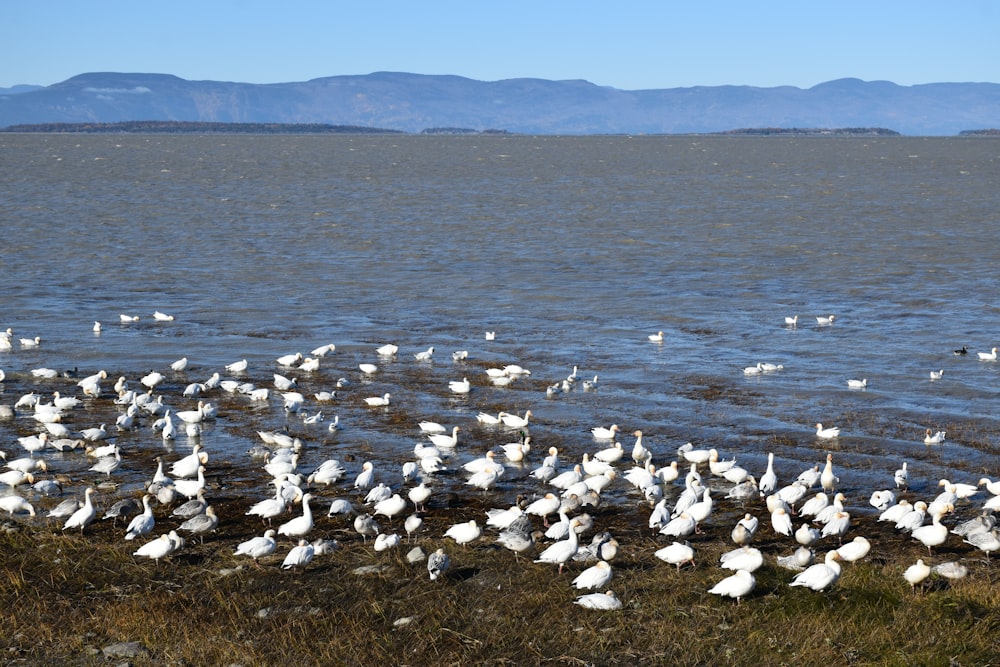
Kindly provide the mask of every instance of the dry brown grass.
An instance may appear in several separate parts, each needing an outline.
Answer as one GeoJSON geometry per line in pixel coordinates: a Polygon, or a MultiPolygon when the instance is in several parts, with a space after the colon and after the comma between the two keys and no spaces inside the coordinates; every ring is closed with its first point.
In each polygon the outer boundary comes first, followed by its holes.
{"type": "MultiPolygon", "coordinates": [[[[705,592],[724,574],[715,564],[720,553],[729,548],[720,531],[696,538],[699,566],[678,571],[651,556],[665,542],[636,525],[622,528],[622,549],[611,585],[626,606],[619,612],[590,611],[571,604],[578,592],[569,583],[583,565],[572,565],[560,577],[552,566],[530,564],[484,540],[469,547],[448,546],[453,565],[443,581],[429,582],[423,563],[408,565],[403,550],[378,554],[349,532],[331,531],[342,543],[337,553],[317,557],[303,573],[279,570],[280,554],[269,557],[261,569],[231,556],[232,544],[260,529],[254,522],[231,521],[202,545],[193,543],[160,565],[132,557],[135,544],[122,542],[119,530],[98,522],[82,536],[26,526],[0,536],[3,654],[6,664],[106,664],[101,647],[119,642],[138,641],[146,651],[131,660],[133,664],[325,664],[344,665],[393,664],[708,665],[984,665],[997,663],[1000,616],[995,602],[998,578],[991,565],[961,547],[940,557],[968,556],[971,576],[954,584],[935,579],[924,594],[912,594],[900,572],[922,552],[877,524],[860,529],[880,536],[880,550],[864,562],[846,565],[836,589],[823,594],[787,587],[792,574],[769,564],[757,572],[757,589],[739,606],[705,592]],[[361,575],[354,568],[375,564],[385,566],[381,573],[361,575]]],[[[217,502],[223,515],[235,516],[239,500],[217,502]]],[[[432,534],[443,532],[444,518],[431,513],[432,534]]],[[[779,554],[779,545],[761,540],[765,553],[779,554]]]]}

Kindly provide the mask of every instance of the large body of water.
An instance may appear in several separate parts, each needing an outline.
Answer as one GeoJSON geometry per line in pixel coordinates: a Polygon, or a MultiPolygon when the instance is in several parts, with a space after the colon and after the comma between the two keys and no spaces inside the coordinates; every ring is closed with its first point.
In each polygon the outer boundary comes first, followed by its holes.
{"type": "MultiPolygon", "coordinates": [[[[127,136],[0,135],[0,218],[3,222],[0,328],[14,328],[14,350],[0,353],[0,402],[10,404],[27,391],[72,393],[73,383],[35,380],[27,371],[40,367],[107,373],[136,380],[153,368],[169,375],[162,389],[176,410],[190,406],[179,390],[244,357],[250,361],[249,379],[267,387],[273,371],[299,377],[306,397],[344,377],[352,381],[332,407],[307,402],[304,412],[338,414],[345,428],[335,436],[285,413],[278,398],[246,412],[230,406],[203,436],[206,447],[236,461],[253,442],[245,433],[287,426],[308,444],[302,467],[355,451],[349,479],[368,457],[388,471],[421,439],[415,425],[421,418],[464,427],[453,465],[515,437],[477,427],[477,411],[533,412],[531,433],[539,451],[558,443],[567,462],[597,448],[588,431],[599,425],[643,430],[657,462],[667,463],[684,442],[717,449],[759,475],[772,451],[784,482],[834,451],[842,483],[858,505],[906,459],[916,488],[933,494],[940,477],[973,481],[1000,473],[997,449],[1000,364],[977,361],[976,354],[1000,344],[997,280],[1000,263],[1000,142],[986,139],[920,138],[127,136]],[[274,358],[329,343],[338,345],[316,373],[281,370],[274,358]],[[567,376],[576,365],[582,378],[599,375],[599,388],[547,398],[544,387],[567,376]],[[519,363],[533,374],[503,389],[489,385],[484,368],[519,363]],[[762,361],[784,365],[779,372],[748,378],[742,368],[762,361]],[[947,444],[930,448],[921,443],[925,428],[948,430],[947,444]],[[371,410],[360,399],[387,392],[394,398],[387,410],[371,410]],[[469,397],[451,395],[446,383],[466,377],[475,385],[469,397]],[[816,440],[816,422],[842,427],[837,441],[816,440]],[[400,347],[394,360],[378,360],[374,349],[387,341],[400,347]],[[184,374],[169,374],[168,364],[185,355],[191,364],[184,374]],[[357,363],[378,362],[381,372],[364,380],[357,363]],[[38,350],[21,350],[16,338],[41,336],[38,350]],[[867,391],[849,390],[846,378],[868,378],[867,391]],[[430,364],[412,357],[431,345],[436,353],[430,364]],[[173,322],[154,323],[153,310],[173,314],[173,322]],[[119,324],[120,312],[140,315],[136,324],[119,324]],[[815,316],[832,314],[834,325],[819,327],[815,316]],[[469,350],[467,362],[453,362],[453,350],[469,350]],[[784,317],[798,314],[797,327],[784,326],[784,317]],[[662,345],[646,339],[662,329],[662,345]]],[[[0,449],[16,453],[15,437],[38,430],[30,416],[0,424],[0,449]]],[[[130,448],[157,451],[163,443],[146,426],[117,438],[130,448]]],[[[521,472],[501,479],[500,493],[536,489],[521,472]]],[[[68,456],[54,467],[87,481],[86,464],[68,456]]],[[[74,429],[95,426],[80,409],[71,416],[74,429]]]]}

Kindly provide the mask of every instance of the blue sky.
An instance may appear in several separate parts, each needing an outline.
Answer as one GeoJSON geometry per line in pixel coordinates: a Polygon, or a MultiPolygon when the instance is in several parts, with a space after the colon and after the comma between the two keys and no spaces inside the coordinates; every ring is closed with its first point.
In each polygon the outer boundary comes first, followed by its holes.
{"type": "Polygon", "coordinates": [[[671,0],[606,2],[547,0],[487,2],[448,0],[381,2],[218,0],[151,2],[144,0],[4,0],[0,7],[0,88],[22,83],[48,85],[88,71],[168,73],[187,79],[272,83],[387,70],[431,74],[452,74],[488,81],[511,78],[580,79],[625,90],[728,84],[763,86],[791,85],[804,88],[841,77],[891,81],[903,85],[938,82],[1000,82],[1000,3],[993,0],[772,0],[671,0]]]}

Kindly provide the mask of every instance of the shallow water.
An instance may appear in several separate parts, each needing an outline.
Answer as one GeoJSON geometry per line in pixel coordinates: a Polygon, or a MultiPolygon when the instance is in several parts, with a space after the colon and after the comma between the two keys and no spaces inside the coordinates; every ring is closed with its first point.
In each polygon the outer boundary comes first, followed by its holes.
{"type": "MultiPolygon", "coordinates": [[[[37,381],[27,371],[38,367],[110,373],[104,397],[66,419],[77,430],[114,415],[109,387],[122,374],[134,385],[150,368],[167,372],[164,401],[179,411],[193,405],[179,391],[242,358],[250,360],[249,380],[267,387],[274,371],[299,378],[306,397],[345,376],[352,382],[329,407],[307,402],[304,413],[338,414],[345,428],[335,435],[284,412],[279,398],[255,407],[242,397],[208,396],[224,409],[202,437],[205,448],[254,481],[246,452],[255,430],[287,427],[305,441],[304,469],[330,456],[347,457],[348,481],[371,458],[389,483],[399,484],[398,465],[420,439],[415,422],[426,419],[463,426],[461,444],[447,462],[452,467],[518,435],[479,428],[473,416],[480,411],[533,412],[531,460],[502,478],[497,500],[542,490],[525,475],[552,443],[568,462],[598,448],[588,433],[594,425],[620,424],[627,451],[641,428],[657,462],[668,463],[683,442],[717,449],[759,475],[771,450],[784,482],[833,451],[844,489],[860,504],[871,490],[892,485],[892,471],[907,459],[916,491],[934,492],[941,477],[970,481],[999,474],[995,409],[1000,365],[977,361],[975,353],[997,345],[996,269],[1000,248],[990,237],[1000,215],[1000,143],[986,139],[932,138],[132,136],[0,135],[0,214],[4,223],[0,325],[14,329],[14,338],[42,336],[40,349],[0,351],[0,402],[10,404],[27,391],[74,393],[69,380],[37,381]],[[338,348],[312,375],[278,368],[276,357],[331,342],[338,348]],[[583,379],[599,375],[599,389],[546,398],[544,387],[569,375],[575,365],[583,379]],[[504,389],[489,386],[483,369],[509,363],[523,364],[533,375],[504,389]],[[762,360],[784,365],[779,372],[746,378],[741,369],[762,360]],[[949,430],[947,444],[930,449],[921,444],[924,428],[949,430]],[[476,385],[466,399],[449,394],[446,382],[466,376],[476,385]],[[840,426],[844,434],[832,443],[814,438],[814,423],[840,426]],[[360,399],[388,392],[394,397],[388,409],[370,410],[360,399]],[[401,346],[394,360],[379,361],[373,349],[386,341],[401,346]],[[167,365],[185,355],[191,362],[185,374],[170,374],[167,365]],[[373,379],[360,376],[359,361],[382,366],[373,379]],[[866,391],[848,390],[846,378],[868,378],[866,391]],[[413,353],[435,346],[433,362],[419,363],[413,353]],[[155,309],[175,315],[174,322],[152,322],[155,309]],[[814,316],[837,314],[833,326],[819,327],[814,316]],[[139,314],[138,324],[119,324],[119,313],[139,314]],[[468,362],[452,362],[451,351],[468,349],[468,362]],[[663,344],[648,343],[648,333],[666,332],[663,344]],[[796,314],[800,324],[786,328],[783,317],[796,314]],[[969,356],[951,354],[966,344],[969,356]]],[[[146,420],[139,430],[116,436],[130,457],[114,477],[129,491],[153,474],[148,460],[164,447],[146,420]]],[[[26,412],[0,426],[0,449],[21,456],[15,437],[38,430],[26,412]]],[[[84,456],[53,456],[53,471],[92,483],[84,456]]],[[[465,476],[451,474],[439,483],[458,489],[465,476]]],[[[184,454],[189,444],[181,438],[167,457],[184,454]]]]}

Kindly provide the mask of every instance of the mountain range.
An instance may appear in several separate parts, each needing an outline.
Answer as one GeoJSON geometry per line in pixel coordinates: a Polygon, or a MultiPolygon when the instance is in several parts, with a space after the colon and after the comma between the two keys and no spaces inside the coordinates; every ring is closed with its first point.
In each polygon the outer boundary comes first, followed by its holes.
{"type": "Polygon", "coordinates": [[[834,80],[806,89],[794,87],[711,86],[628,91],[577,80],[511,79],[488,82],[450,75],[379,72],[370,74],[325,77],[304,82],[265,84],[187,80],[168,74],[130,73],[85,73],[46,87],[20,86],[0,92],[0,128],[28,124],[77,123],[110,123],[147,120],[225,123],[331,124],[368,127],[415,133],[430,129],[459,128],[479,131],[494,130],[525,134],[668,134],[722,132],[745,128],[884,128],[908,135],[953,135],[963,131],[1000,128],[1000,83],[934,83],[903,87],[888,81],[834,80]]]}

